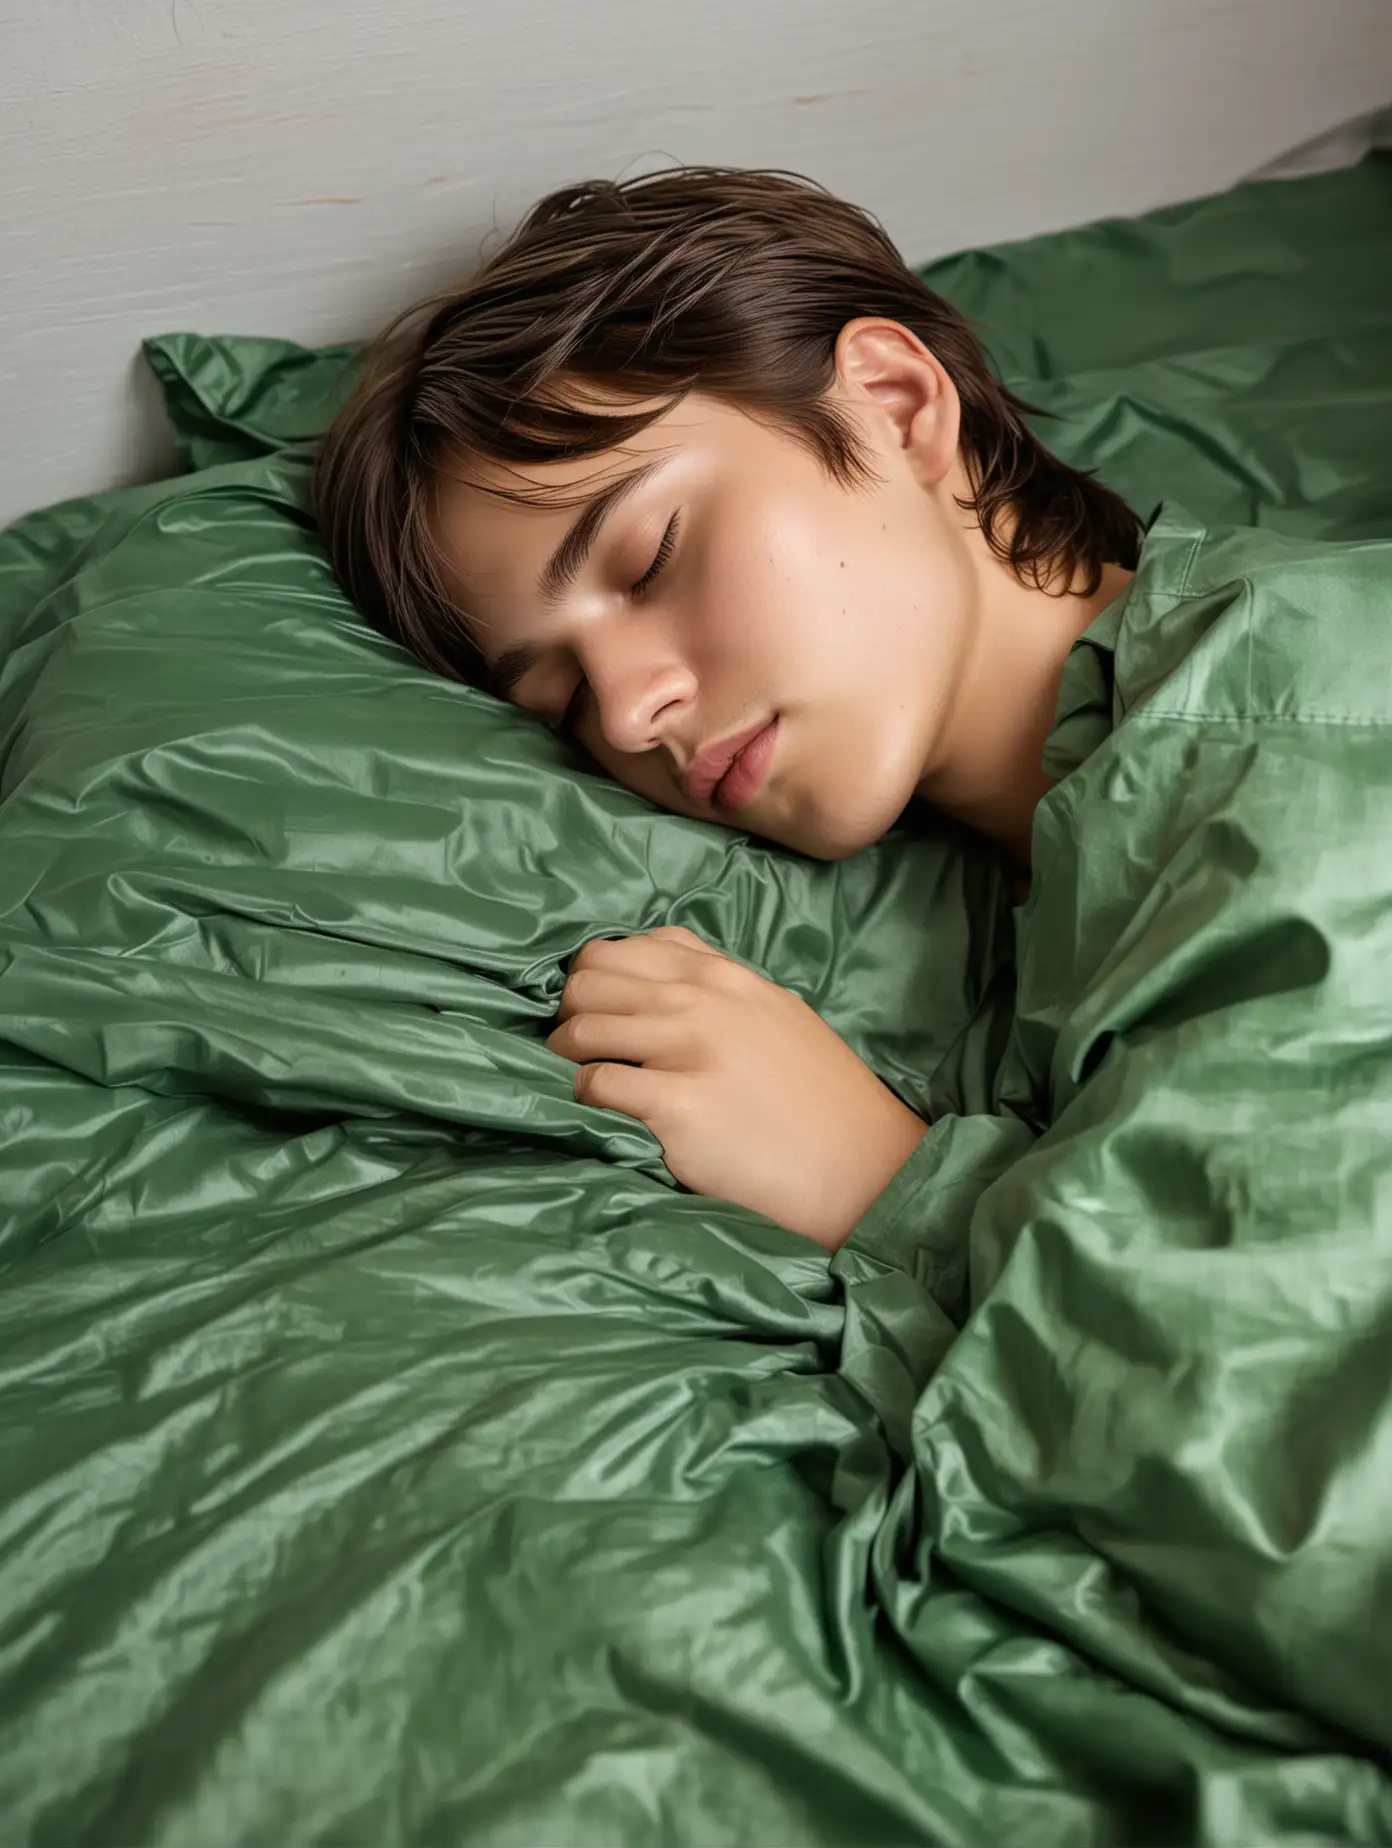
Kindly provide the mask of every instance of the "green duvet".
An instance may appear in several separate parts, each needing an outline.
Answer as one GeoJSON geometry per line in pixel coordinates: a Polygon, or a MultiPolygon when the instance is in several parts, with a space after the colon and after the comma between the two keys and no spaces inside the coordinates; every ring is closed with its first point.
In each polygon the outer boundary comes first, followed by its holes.
{"type": "Polygon", "coordinates": [[[36,513],[0,541],[0,1837],[29,1844],[630,1845],[1392,1843],[1392,160],[938,263],[929,280],[981,321],[1005,378],[1046,414],[1045,440],[1121,488],[1150,521],[1140,573],[1069,657],[1024,908],[989,851],[947,830],[904,831],[833,867],[646,808],[520,714],[417,670],[337,595],[304,505],[310,445],[350,377],[351,355],[180,335],[150,343],[188,471],[177,480],[36,513]],[[570,1068],[543,1045],[569,956],[588,937],[682,921],[805,996],[935,1127],[847,1247],[834,1257],[748,1213],[677,1190],[643,1126],[573,1102],[570,1068]]]}

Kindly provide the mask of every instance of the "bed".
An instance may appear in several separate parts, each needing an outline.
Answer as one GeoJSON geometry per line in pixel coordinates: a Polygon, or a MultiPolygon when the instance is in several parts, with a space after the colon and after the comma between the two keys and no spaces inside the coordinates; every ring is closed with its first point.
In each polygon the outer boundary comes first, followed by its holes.
{"type": "MultiPolygon", "coordinates": [[[[1016,1001],[1012,890],[992,852],[950,831],[899,830],[855,860],[828,866],[647,808],[515,711],[427,675],[363,623],[335,589],[306,504],[311,447],[352,377],[353,351],[181,332],[147,342],[179,449],[178,476],[38,511],[0,537],[0,1802],[7,1840],[31,1843],[1167,1843],[1389,1842],[1392,1251],[1386,1172],[1365,1201],[1328,1176],[1339,1280],[1315,1264],[1283,1312],[1321,1333],[1298,1418],[1267,1386],[1264,1324],[1249,1302],[1208,1331],[1241,1440],[1289,1463],[1293,1513],[1279,1532],[1252,1524],[1223,1445],[1203,1446],[1203,1375],[1175,1376],[1088,1524],[1061,1487],[1068,1434],[1118,1430],[1152,1384],[1166,1307],[1137,1293],[1124,1354],[1100,1352],[1086,1268],[1042,1307],[1049,1329],[999,1309],[1013,1255],[979,1253],[954,1316],[855,1253],[828,1255],[754,1216],[676,1189],[642,1125],[579,1105],[545,1038],[570,955],[590,936],[682,922],[806,997],[916,1108],[969,1125],[996,1112],[1016,1001]],[[1158,1468],[1171,1456],[1205,1492],[1206,1526],[1158,1468]],[[1351,1505],[1384,1545],[1342,1546],[1336,1512],[1351,1505]],[[1048,1412],[1022,1426],[1011,1393],[1048,1412]]],[[[1392,539],[1392,157],[1377,153],[1345,171],[1252,184],[1183,206],[940,260],[924,274],[978,323],[1007,382],[1037,408],[1046,440],[1150,512],[1175,490],[1200,521],[1262,528],[1300,544],[1392,539]]],[[[1233,1246],[1195,1233],[1218,1208],[1199,1184],[1146,1223],[1167,1278],[1221,1302],[1233,1246]]],[[[1387,984],[1368,996],[1369,1122],[1386,1126],[1387,984]]],[[[1387,928],[1371,882],[1367,931],[1387,928]]]]}

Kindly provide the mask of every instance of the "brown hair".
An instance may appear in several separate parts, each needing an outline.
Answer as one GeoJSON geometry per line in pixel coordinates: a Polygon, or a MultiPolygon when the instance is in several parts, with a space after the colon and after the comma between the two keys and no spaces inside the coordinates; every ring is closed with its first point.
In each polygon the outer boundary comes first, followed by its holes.
{"type": "MultiPolygon", "coordinates": [[[[696,389],[784,430],[815,453],[833,478],[849,488],[871,475],[852,426],[830,398],[836,339],[848,319],[892,317],[918,335],[954,380],[961,402],[960,449],[984,539],[1024,580],[1096,592],[1106,562],[1135,565],[1143,525],[1118,494],[1051,455],[1024,421],[1033,410],[999,383],[967,321],[908,268],[876,219],[801,176],[773,171],[686,167],[616,183],[598,181],[563,188],[545,197],[465,287],[408,309],[369,349],[355,390],[321,445],[314,480],[315,506],[338,580],[368,618],[437,672],[486,683],[484,661],[445,589],[431,521],[433,483],[440,468],[477,458],[515,468],[596,454],[622,443],[696,389]],[[613,398],[662,403],[626,413],[577,402],[576,381],[592,383],[613,398]]],[[[514,500],[540,500],[545,491],[528,485],[488,490],[514,500]]]]}

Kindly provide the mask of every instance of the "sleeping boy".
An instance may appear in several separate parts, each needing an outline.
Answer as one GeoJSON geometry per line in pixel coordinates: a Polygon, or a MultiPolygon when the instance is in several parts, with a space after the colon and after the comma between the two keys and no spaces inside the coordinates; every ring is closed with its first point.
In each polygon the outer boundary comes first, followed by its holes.
{"type": "MultiPolygon", "coordinates": [[[[829,860],[857,853],[908,812],[949,815],[997,843],[1033,885],[1018,918],[1019,1008],[992,1119],[924,1124],[805,1003],[680,928],[588,944],[573,961],[551,1047],[576,1063],[576,1096],[646,1122],[679,1183],[753,1209],[830,1247],[959,1253],[972,1204],[1107,1070],[1097,1109],[1159,1045],[1170,1085],[1198,1042],[1209,1046],[1192,1082],[1215,1103],[1244,1098],[1293,1032],[1289,995],[1320,984],[1328,1038],[1357,997],[1328,978],[1370,855],[1392,868],[1387,812],[1370,805],[1392,710],[1388,633],[1359,589],[1388,581],[1389,547],[1316,547],[1257,532],[1212,534],[1168,502],[1146,527],[1116,493],[1048,452],[960,315],[912,273],[873,218],[795,175],[682,168],[620,184],[579,184],[546,197],[466,287],[409,311],[377,343],[317,462],[316,505],[338,578],[362,611],[433,670],[488,688],[569,734],[607,773],[655,803],[829,860]],[[1294,903],[1317,836],[1327,905],[1294,903]],[[1337,595],[1324,559],[1343,554],[1337,595]]],[[[1309,1121],[1291,1065],[1292,1118],[1309,1121]]]]}

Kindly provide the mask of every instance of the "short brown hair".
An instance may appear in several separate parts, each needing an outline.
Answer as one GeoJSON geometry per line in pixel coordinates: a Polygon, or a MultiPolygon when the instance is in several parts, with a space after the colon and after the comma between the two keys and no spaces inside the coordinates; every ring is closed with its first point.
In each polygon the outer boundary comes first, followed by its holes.
{"type": "MultiPolygon", "coordinates": [[[[1105,563],[1135,564],[1143,527],[1119,495],[1050,454],[1024,421],[1034,411],[997,381],[967,320],[909,269],[876,219],[800,175],[765,170],[683,167],[616,183],[595,181],[559,189],[541,200],[466,286],[408,309],[368,350],[356,389],[322,443],[313,484],[316,509],[338,580],[368,618],[437,672],[486,684],[485,662],[445,589],[432,527],[432,487],[440,467],[477,459],[514,468],[585,457],[621,444],[696,389],[781,429],[814,452],[834,479],[849,487],[871,474],[853,429],[830,398],[837,334],[851,318],[884,315],[916,333],[952,377],[961,401],[960,448],[984,539],[1024,580],[1097,590],[1105,563]],[[591,382],[612,398],[663,402],[629,414],[577,403],[574,382],[591,382]]],[[[541,498],[524,487],[488,490],[518,501],[541,498]]]]}

